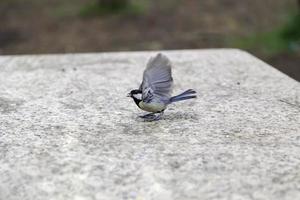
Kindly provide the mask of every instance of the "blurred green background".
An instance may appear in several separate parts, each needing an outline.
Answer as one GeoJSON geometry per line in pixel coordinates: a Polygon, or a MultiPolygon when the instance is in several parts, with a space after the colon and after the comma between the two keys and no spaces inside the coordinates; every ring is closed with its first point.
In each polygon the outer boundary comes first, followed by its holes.
{"type": "Polygon", "coordinates": [[[0,0],[0,15],[1,19],[0,32],[0,54],[29,54],[79,52],[123,51],[142,50],[181,49],[215,48],[240,48],[249,51],[295,79],[300,80],[300,0],[245,0],[241,1],[233,0],[71,0],[0,0]]]}

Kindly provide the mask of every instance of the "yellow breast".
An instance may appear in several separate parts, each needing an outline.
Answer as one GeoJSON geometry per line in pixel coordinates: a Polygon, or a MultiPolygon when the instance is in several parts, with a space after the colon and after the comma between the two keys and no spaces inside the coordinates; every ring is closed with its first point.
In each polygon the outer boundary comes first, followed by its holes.
{"type": "Polygon", "coordinates": [[[166,105],[162,103],[156,103],[154,102],[150,103],[146,103],[142,101],[139,103],[139,107],[143,110],[150,112],[159,112],[165,109],[166,107],[166,105]]]}

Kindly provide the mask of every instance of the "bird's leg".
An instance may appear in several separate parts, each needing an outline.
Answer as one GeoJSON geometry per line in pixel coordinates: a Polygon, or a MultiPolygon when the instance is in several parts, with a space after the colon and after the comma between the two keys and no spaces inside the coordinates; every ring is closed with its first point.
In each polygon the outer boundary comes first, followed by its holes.
{"type": "Polygon", "coordinates": [[[162,111],[158,113],[150,113],[143,116],[139,116],[142,118],[150,121],[155,121],[161,119],[162,115],[163,117],[164,112],[162,111]]]}
{"type": "Polygon", "coordinates": [[[158,113],[159,114],[154,116],[156,117],[152,120],[160,120],[164,113],[164,111],[162,111],[158,113]]]}
{"type": "Polygon", "coordinates": [[[150,119],[154,117],[155,117],[155,113],[149,113],[148,114],[141,116],[138,117],[145,119],[150,119]]]}

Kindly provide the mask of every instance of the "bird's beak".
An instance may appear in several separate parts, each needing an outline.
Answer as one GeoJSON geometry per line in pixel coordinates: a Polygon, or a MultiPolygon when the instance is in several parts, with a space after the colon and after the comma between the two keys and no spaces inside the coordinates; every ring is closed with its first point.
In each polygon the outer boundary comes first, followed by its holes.
{"type": "Polygon", "coordinates": [[[131,97],[131,94],[129,93],[125,96],[127,97],[131,97]]]}

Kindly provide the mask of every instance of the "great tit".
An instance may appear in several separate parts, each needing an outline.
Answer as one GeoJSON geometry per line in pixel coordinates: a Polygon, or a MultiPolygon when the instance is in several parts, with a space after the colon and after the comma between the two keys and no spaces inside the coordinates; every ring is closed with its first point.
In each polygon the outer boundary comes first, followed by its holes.
{"type": "Polygon", "coordinates": [[[189,89],[182,93],[176,96],[171,97],[172,89],[173,85],[172,70],[172,65],[169,59],[164,55],[159,53],[159,54],[149,60],[143,74],[143,80],[139,88],[131,91],[127,96],[132,98],[136,104],[139,108],[146,111],[151,113],[145,115],[140,117],[149,120],[156,120],[160,119],[168,105],[174,102],[195,98],[196,98],[196,93],[193,89],[189,89]]]}

